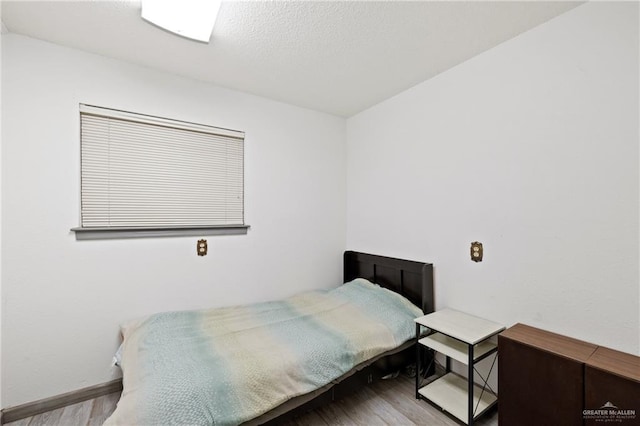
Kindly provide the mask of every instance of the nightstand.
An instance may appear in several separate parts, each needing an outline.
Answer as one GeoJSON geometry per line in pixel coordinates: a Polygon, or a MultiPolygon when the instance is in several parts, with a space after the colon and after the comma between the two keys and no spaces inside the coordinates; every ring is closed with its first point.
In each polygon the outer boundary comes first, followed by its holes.
{"type": "Polygon", "coordinates": [[[450,309],[444,309],[415,319],[416,325],[416,337],[418,352],[421,345],[446,356],[446,374],[421,387],[420,368],[421,356],[417,356],[416,399],[424,399],[436,405],[464,423],[470,425],[479,417],[497,403],[497,394],[490,389],[486,379],[481,376],[483,383],[482,387],[474,383],[474,365],[495,353],[490,375],[497,356],[497,345],[489,340],[506,328],[500,324],[450,309]],[[467,366],[467,379],[451,371],[451,358],[467,366]],[[423,337],[423,327],[427,329],[429,334],[423,337]]]}

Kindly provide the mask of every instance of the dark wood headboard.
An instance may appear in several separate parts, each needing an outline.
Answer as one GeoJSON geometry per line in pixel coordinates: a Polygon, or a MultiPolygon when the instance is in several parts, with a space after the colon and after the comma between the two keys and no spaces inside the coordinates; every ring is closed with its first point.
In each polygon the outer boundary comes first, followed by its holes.
{"type": "Polygon", "coordinates": [[[433,265],[429,263],[418,262],[351,251],[345,251],[344,256],[344,283],[357,278],[363,278],[403,295],[417,306],[421,308],[425,314],[434,312],[433,277],[433,265]]]}

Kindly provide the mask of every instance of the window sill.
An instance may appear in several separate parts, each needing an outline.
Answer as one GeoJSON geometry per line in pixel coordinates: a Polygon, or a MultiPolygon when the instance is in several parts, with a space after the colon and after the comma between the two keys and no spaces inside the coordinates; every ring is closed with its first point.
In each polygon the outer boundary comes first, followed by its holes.
{"type": "Polygon", "coordinates": [[[180,227],[105,227],[83,228],[82,227],[72,228],[71,231],[75,232],[76,240],[120,239],[136,238],[170,237],[193,236],[216,235],[243,235],[247,233],[249,225],[227,225],[223,226],[208,226],[194,227],[190,226],[180,227]]]}

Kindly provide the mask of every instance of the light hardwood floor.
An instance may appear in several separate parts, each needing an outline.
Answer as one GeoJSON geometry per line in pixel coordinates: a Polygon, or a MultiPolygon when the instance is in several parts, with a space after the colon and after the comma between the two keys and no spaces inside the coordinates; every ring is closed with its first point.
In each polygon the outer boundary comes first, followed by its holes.
{"type": "MultiPolygon", "coordinates": [[[[419,425],[440,426],[455,426],[459,424],[425,401],[419,401],[415,399],[414,379],[401,375],[394,379],[380,381],[348,397],[298,417],[284,424],[283,426],[314,426],[343,425],[382,426],[386,425],[399,426],[419,425]]],[[[44,425],[55,426],[93,426],[102,425],[106,419],[113,411],[119,397],[119,393],[115,393],[7,424],[9,426],[39,426],[44,425]]],[[[498,412],[495,410],[474,424],[481,426],[498,426],[498,412]]]]}
{"type": "Polygon", "coordinates": [[[117,392],[58,409],[6,424],[9,426],[74,426],[101,426],[114,410],[117,402],[120,396],[120,392],[117,392]]]}

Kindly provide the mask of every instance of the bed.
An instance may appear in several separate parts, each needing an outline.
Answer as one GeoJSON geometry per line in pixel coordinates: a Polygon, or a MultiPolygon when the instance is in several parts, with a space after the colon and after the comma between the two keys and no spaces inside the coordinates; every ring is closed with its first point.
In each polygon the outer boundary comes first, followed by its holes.
{"type": "Polygon", "coordinates": [[[433,289],[432,268],[430,264],[349,251],[344,254],[344,285],[334,289],[303,293],[284,300],[230,308],[157,314],[123,326],[123,393],[116,410],[104,425],[135,424],[195,424],[199,425],[276,424],[300,413],[342,397],[363,385],[398,370],[415,359],[413,318],[433,310],[433,289]]]}

